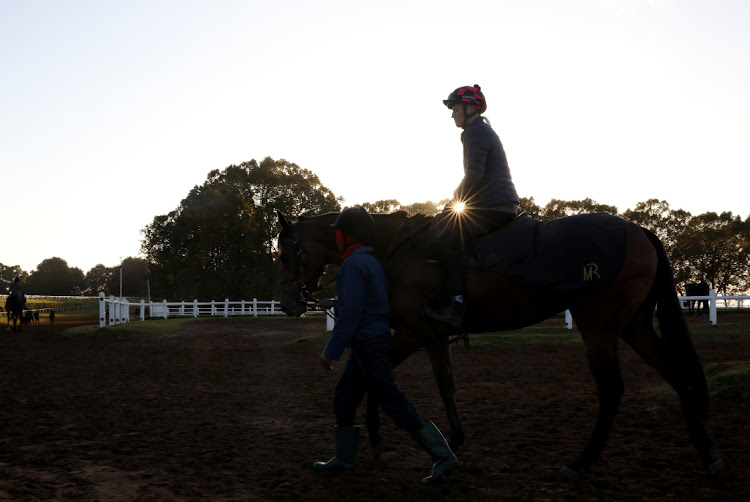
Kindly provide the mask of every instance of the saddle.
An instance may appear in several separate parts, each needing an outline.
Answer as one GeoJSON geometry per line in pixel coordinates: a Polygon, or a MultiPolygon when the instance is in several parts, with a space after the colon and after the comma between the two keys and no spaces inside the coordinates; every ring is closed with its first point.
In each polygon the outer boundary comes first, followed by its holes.
{"type": "Polygon", "coordinates": [[[465,253],[465,265],[511,277],[524,285],[563,293],[593,291],[603,288],[613,281],[623,262],[626,244],[626,220],[606,213],[594,213],[564,217],[543,221],[524,215],[519,216],[514,222],[478,240],[474,247],[465,253]]]}

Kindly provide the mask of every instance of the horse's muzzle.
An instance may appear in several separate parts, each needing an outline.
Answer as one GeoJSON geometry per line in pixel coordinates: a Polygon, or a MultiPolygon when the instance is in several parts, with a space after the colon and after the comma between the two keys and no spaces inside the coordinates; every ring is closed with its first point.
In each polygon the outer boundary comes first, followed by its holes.
{"type": "Polygon", "coordinates": [[[287,316],[292,317],[299,317],[307,311],[307,304],[303,302],[295,301],[291,305],[283,303],[280,304],[280,308],[287,316]]]}

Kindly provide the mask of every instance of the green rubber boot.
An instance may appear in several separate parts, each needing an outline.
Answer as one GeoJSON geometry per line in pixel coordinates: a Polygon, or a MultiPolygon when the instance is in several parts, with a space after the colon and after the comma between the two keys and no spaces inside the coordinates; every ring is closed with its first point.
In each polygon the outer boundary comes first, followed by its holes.
{"type": "Polygon", "coordinates": [[[426,484],[433,483],[457,464],[457,458],[450,448],[442,434],[432,421],[428,421],[421,426],[413,435],[419,445],[431,456],[434,462],[431,475],[422,479],[421,483],[426,484]]]}
{"type": "Polygon", "coordinates": [[[319,471],[324,471],[337,468],[344,468],[351,469],[354,464],[354,460],[358,449],[360,433],[360,426],[336,426],[335,431],[336,455],[326,462],[314,462],[313,467],[319,471]]]}

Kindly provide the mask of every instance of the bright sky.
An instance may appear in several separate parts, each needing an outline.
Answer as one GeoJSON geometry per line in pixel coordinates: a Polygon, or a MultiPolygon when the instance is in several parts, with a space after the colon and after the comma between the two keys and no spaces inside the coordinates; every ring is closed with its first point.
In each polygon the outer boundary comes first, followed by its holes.
{"type": "Polygon", "coordinates": [[[193,186],[202,184],[209,171],[252,159],[284,158],[316,173],[324,185],[351,204],[394,198],[405,204],[448,198],[463,175],[459,134],[442,102],[455,87],[480,83],[488,100],[487,116],[503,141],[518,192],[544,206],[550,199],[577,200],[588,197],[623,211],[652,197],[693,213],[730,211],[745,218],[750,214],[750,171],[746,151],[750,142],[750,2],[733,0],[511,0],[247,1],[132,0],[128,1],[0,0],[0,165],[7,209],[0,262],[32,271],[44,259],[57,256],[86,272],[98,263],[114,267],[123,258],[140,254],[141,230],[157,216],[175,209],[193,186]]]}

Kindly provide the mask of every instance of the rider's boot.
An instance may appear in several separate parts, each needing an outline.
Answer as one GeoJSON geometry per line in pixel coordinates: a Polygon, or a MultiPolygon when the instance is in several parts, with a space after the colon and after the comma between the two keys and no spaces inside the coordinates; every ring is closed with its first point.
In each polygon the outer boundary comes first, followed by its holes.
{"type": "Polygon", "coordinates": [[[442,434],[432,421],[428,421],[423,424],[413,435],[418,444],[431,456],[434,462],[432,466],[432,470],[431,475],[426,477],[421,480],[422,484],[428,484],[434,482],[447,472],[457,464],[457,458],[450,448],[442,434]]]}
{"type": "Polygon", "coordinates": [[[360,433],[360,426],[339,426],[337,425],[335,429],[335,435],[336,451],[335,456],[326,462],[314,462],[313,467],[319,471],[324,471],[339,468],[344,468],[351,469],[354,464],[354,460],[358,449],[360,433]]]}
{"type": "Polygon", "coordinates": [[[449,325],[455,328],[461,328],[463,323],[465,310],[462,293],[463,287],[463,262],[461,253],[448,250],[442,250],[438,259],[442,280],[439,292],[428,300],[425,306],[425,315],[432,319],[449,325]]]}

